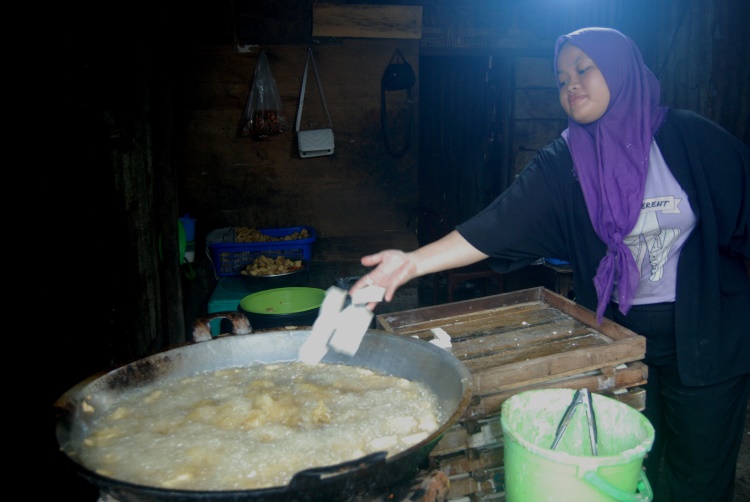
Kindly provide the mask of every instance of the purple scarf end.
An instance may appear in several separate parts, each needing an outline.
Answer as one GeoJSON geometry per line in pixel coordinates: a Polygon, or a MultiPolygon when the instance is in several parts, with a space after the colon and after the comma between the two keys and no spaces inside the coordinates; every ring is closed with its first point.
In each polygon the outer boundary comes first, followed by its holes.
{"type": "Polygon", "coordinates": [[[604,313],[609,303],[614,286],[615,267],[625,272],[619,274],[620,279],[619,290],[619,311],[626,316],[632,305],[632,299],[635,295],[639,276],[635,262],[628,248],[620,241],[614,255],[609,251],[601,261],[594,279],[598,299],[596,313],[597,324],[601,325],[604,313]]]}

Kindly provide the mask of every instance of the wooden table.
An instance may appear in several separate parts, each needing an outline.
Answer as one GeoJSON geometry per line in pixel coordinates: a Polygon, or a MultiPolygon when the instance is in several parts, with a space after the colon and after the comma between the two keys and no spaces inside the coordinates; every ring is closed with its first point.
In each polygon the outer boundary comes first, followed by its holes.
{"type": "Polygon", "coordinates": [[[573,270],[571,266],[567,264],[565,265],[557,265],[544,261],[542,265],[551,270],[554,274],[554,292],[559,294],[567,298],[574,299],[570,296],[574,296],[573,285],[573,270]]]}

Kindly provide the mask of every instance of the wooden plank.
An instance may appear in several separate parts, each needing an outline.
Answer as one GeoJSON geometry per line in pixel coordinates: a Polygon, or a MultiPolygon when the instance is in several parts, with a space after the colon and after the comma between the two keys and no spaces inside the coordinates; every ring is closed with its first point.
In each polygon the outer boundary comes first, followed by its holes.
{"type": "Polygon", "coordinates": [[[388,313],[377,316],[378,323],[384,330],[400,334],[405,334],[423,329],[430,325],[450,324],[452,319],[459,320],[474,313],[478,315],[491,315],[497,309],[502,309],[519,304],[542,301],[542,288],[532,288],[503,294],[486,296],[481,298],[450,303],[434,306],[415,309],[409,311],[388,313]]]}
{"type": "Polygon", "coordinates": [[[466,450],[476,450],[492,448],[502,444],[502,429],[499,413],[480,418],[471,423],[471,420],[465,419],[450,428],[432,451],[430,457],[437,459],[447,459],[456,455],[464,455],[466,450]]]}
{"type": "Polygon", "coordinates": [[[639,335],[605,318],[601,325],[597,325],[594,312],[574,302],[543,287],[536,287],[502,294],[486,296],[481,298],[416,309],[404,312],[394,312],[378,316],[377,320],[382,329],[399,334],[410,334],[437,326],[456,324],[483,317],[502,317],[513,315],[514,309],[535,308],[536,302],[541,302],[549,305],[616,340],[639,335]]]}
{"type": "Polygon", "coordinates": [[[603,393],[607,396],[629,405],[635,409],[641,411],[645,410],[645,406],[646,390],[640,387],[633,387],[635,388],[627,389],[622,392],[616,391],[603,393]]]}
{"type": "Polygon", "coordinates": [[[504,467],[495,467],[486,469],[479,469],[476,471],[449,476],[450,486],[446,500],[466,500],[465,497],[472,495],[469,500],[491,500],[494,502],[501,502],[505,500],[504,496],[501,498],[495,498],[494,494],[504,493],[504,467]],[[488,495],[494,498],[489,499],[488,495]]]}
{"type": "MultiPolygon", "coordinates": [[[[481,416],[499,413],[503,402],[515,394],[529,390],[545,388],[565,388],[574,389],[587,388],[593,392],[602,393],[607,393],[610,398],[613,391],[627,389],[645,384],[647,380],[647,366],[641,362],[635,361],[627,364],[624,368],[616,370],[614,375],[606,375],[603,370],[598,370],[563,379],[550,381],[544,381],[533,384],[510,388],[500,389],[496,392],[480,396],[478,400],[475,400],[467,411],[465,416],[481,416]]],[[[639,410],[644,410],[643,406],[639,404],[633,407],[639,410]]]]}
{"type": "Polygon", "coordinates": [[[484,338],[477,341],[479,343],[464,343],[460,344],[461,353],[467,366],[478,370],[499,365],[543,357],[568,351],[607,346],[612,342],[597,332],[583,331],[569,331],[547,337],[534,330],[515,336],[497,336],[484,338]],[[487,345],[479,345],[485,341],[487,345]]]}
{"type": "Polygon", "coordinates": [[[565,353],[559,353],[534,359],[521,361],[499,366],[492,366],[472,372],[474,392],[485,393],[489,389],[498,390],[508,388],[510,384],[523,383],[530,384],[557,379],[605,367],[611,367],[631,361],[642,359],[645,354],[645,342],[637,341],[637,345],[618,342],[595,349],[583,349],[565,353]]]}
{"type": "MultiPolygon", "coordinates": [[[[522,317],[530,312],[536,312],[543,303],[537,300],[515,305],[508,305],[492,306],[476,305],[474,310],[464,311],[454,309],[463,302],[450,303],[437,307],[430,307],[397,313],[383,314],[377,318],[383,330],[405,335],[416,335],[420,337],[429,339],[431,335],[429,330],[439,327],[444,329],[450,327],[450,332],[458,336],[468,332],[480,332],[491,328],[496,331],[510,331],[520,328],[519,323],[513,323],[509,320],[522,317]],[[425,315],[434,317],[426,319],[421,317],[425,315]]],[[[482,300],[469,300],[469,302],[482,300]]]]}
{"type": "Polygon", "coordinates": [[[502,436],[497,444],[483,448],[462,450],[456,454],[436,455],[431,458],[433,465],[438,468],[451,477],[466,473],[476,473],[482,470],[500,467],[503,465],[503,447],[502,436]]]}
{"type": "Polygon", "coordinates": [[[383,38],[396,39],[422,39],[422,6],[370,5],[341,5],[318,3],[313,3],[313,19],[312,36],[317,37],[383,38]]]}

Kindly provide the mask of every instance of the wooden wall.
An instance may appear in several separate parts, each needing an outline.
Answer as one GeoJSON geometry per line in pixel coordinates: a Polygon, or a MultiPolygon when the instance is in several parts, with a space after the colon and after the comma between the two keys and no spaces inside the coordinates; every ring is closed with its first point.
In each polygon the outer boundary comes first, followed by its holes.
{"type": "MultiPolygon", "coordinates": [[[[318,231],[319,242],[314,245],[314,258],[325,260],[358,260],[363,250],[377,251],[381,247],[412,247],[415,242],[413,224],[406,216],[416,211],[417,116],[414,116],[411,146],[401,158],[388,154],[383,140],[381,122],[381,76],[397,48],[419,74],[418,40],[385,40],[345,39],[332,44],[259,46],[240,53],[232,46],[211,47],[195,55],[183,77],[184,148],[181,160],[180,210],[198,218],[199,237],[213,229],[228,226],[252,226],[271,228],[311,225],[318,231]],[[299,158],[294,130],[302,76],[308,48],[312,47],[335,134],[335,152],[333,156],[299,158]],[[265,50],[282,101],[288,125],[288,131],[260,140],[237,136],[236,132],[253,79],[258,55],[265,50]]],[[[313,72],[309,69],[301,130],[328,127],[313,72]]],[[[391,106],[396,113],[403,103],[395,102],[391,106]]],[[[414,99],[418,99],[418,84],[414,89],[414,99]]]]}

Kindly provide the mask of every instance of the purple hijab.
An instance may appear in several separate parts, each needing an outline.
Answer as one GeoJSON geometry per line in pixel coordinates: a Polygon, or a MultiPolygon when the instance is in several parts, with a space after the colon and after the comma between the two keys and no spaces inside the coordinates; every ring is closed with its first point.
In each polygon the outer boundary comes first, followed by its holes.
{"type": "Polygon", "coordinates": [[[594,281],[598,297],[597,320],[601,323],[604,311],[610,300],[615,280],[617,280],[620,312],[626,315],[631,306],[640,278],[634,258],[623,240],[630,232],[639,218],[649,161],[650,145],[666,114],[667,108],[660,105],[660,83],[643,62],[640,51],[632,40],[617,30],[605,28],[585,28],[559,37],[555,45],[554,59],[555,79],[557,74],[557,57],[562,46],[568,42],[578,47],[597,63],[610,91],[610,102],[604,115],[592,124],[580,124],[569,118],[568,127],[563,134],[567,141],[592,223],[597,234],[607,246],[607,253],[600,263],[594,281]]]}

